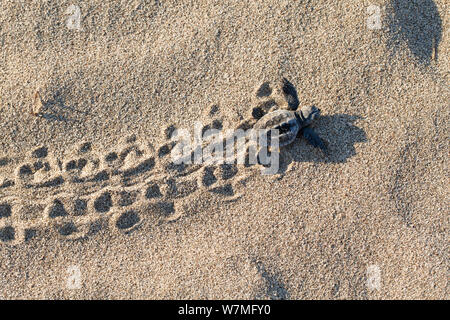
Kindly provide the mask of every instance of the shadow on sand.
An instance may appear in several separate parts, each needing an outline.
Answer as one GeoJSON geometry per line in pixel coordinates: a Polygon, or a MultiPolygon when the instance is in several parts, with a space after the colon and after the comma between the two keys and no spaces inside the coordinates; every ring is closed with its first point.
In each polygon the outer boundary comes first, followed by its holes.
{"type": "Polygon", "coordinates": [[[65,100],[61,90],[57,90],[49,100],[44,103],[47,112],[42,113],[40,116],[45,119],[50,121],[73,122],[80,122],[77,120],[64,115],[68,113],[73,114],[77,113],[85,115],[89,113],[80,111],[72,107],[65,105],[65,100]]]}
{"type": "Polygon", "coordinates": [[[300,135],[292,145],[284,147],[289,154],[287,157],[282,150],[280,157],[280,173],[285,173],[290,163],[295,162],[338,163],[345,163],[351,157],[356,155],[355,143],[367,142],[366,132],[352,123],[363,117],[353,115],[343,114],[337,114],[335,115],[329,115],[320,117],[315,125],[317,133],[321,136],[327,146],[327,152],[322,151],[309,145],[300,135]],[[327,135],[325,140],[323,135],[327,135]]]}
{"type": "Polygon", "coordinates": [[[387,8],[387,15],[389,30],[391,34],[391,41],[389,45],[395,54],[401,42],[405,42],[413,55],[421,63],[428,65],[434,57],[437,61],[438,47],[442,37],[442,22],[436,5],[433,0],[391,0],[387,8]]]}

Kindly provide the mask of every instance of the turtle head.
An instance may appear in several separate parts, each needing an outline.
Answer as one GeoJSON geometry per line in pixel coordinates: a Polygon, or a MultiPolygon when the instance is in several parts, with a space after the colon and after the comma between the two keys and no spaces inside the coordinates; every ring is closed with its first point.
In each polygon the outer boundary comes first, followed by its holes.
{"type": "Polygon", "coordinates": [[[311,124],[317,119],[319,118],[320,114],[320,109],[313,105],[314,106],[307,106],[303,107],[300,111],[298,111],[300,117],[303,122],[303,126],[307,126],[311,124]]]}

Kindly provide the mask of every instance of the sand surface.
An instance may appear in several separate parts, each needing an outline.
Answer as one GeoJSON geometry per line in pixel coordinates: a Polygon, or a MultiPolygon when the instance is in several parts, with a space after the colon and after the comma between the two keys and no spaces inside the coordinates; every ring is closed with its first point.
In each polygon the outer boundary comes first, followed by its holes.
{"type": "Polygon", "coordinates": [[[448,299],[449,111],[449,9],[445,0],[404,1],[400,0],[230,1],[64,1],[5,1],[0,6],[0,298],[92,299],[129,298],[160,299],[448,299]],[[282,151],[280,177],[262,176],[254,167],[203,166],[187,173],[172,165],[164,154],[170,127],[192,129],[196,121],[231,129],[250,118],[255,107],[279,104],[279,78],[286,77],[297,89],[301,106],[314,104],[323,111],[314,128],[330,147],[328,156],[299,139],[282,151]],[[80,5],[81,31],[66,23],[76,12],[65,13],[70,5],[80,5]],[[43,106],[38,117],[30,114],[36,89],[40,93],[43,106]],[[376,28],[376,12],[368,6],[379,6],[381,28],[376,28]]]}

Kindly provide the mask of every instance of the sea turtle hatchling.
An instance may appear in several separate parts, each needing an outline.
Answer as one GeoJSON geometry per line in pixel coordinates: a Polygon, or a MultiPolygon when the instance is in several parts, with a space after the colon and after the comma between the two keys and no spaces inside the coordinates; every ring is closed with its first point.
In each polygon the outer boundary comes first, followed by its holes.
{"type": "Polygon", "coordinates": [[[277,129],[279,136],[279,147],[291,144],[298,135],[302,135],[310,144],[321,149],[326,152],[326,145],[314,131],[310,125],[320,116],[320,109],[314,106],[306,106],[298,110],[299,102],[297,92],[293,84],[285,78],[282,78],[281,85],[282,93],[287,103],[287,109],[276,110],[268,113],[261,117],[256,123],[254,127],[256,129],[270,130],[271,129],[277,129]]]}
{"type": "Polygon", "coordinates": [[[279,147],[291,144],[300,133],[312,145],[326,151],[327,148],[322,140],[314,131],[311,127],[311,125],[320,115],[320,109],[314,106],[307,106],[295,111],[289,110],[277,110],[266,114],[255,124],[254,128],[266,130],[274,129],[278,130],[279,138],[279,147]]]}

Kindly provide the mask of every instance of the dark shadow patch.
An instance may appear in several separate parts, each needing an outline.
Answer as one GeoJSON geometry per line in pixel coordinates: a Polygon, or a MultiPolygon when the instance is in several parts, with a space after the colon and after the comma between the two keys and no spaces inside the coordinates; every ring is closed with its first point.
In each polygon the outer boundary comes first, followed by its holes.
{"type": "Polygon", "coordinates": [[[261,119],[265,114],[265,113],[261,107],[256,107],[252,109],[252,117],[257,120],[261,119]]]}
{"type": "Polygon", "coordinates": [[[83,115],[88,115],[89,113],[82,111],[80,111],[72,107],[65,105],[65,99],[66,91],[70,89],[63,87],[55,90],[53,94],[47,102],[46,100],[44,104],[45,106],[46,112],[39,115],[41,117],[45,119],[50,121],[73,122],[80,122],[79,120],[72,118],[68,118],[67,114],[73,115],[76,113],[83,115]]]}
{"type": "Polygon", "coordinates": [[[233,188],[231,184],[226,184],[226,185],[218,187],[211,189],[211,192],[225,196],[233,196],[234,194],[234,192],[233,188]]]}
{"type": "Polygon", "coordinates": [[[303,132],[299,132],[300,137],[295,140],[292,145],[286,147],[290,152],[292,156],[292,160],[296,162],[315,162],[338,163],[345,163],[347,159],[356,155],[355,143],[367,142],[367,137],[364,131],[360,128],[353,125],[353,122],[363,118],[359,116],[344,114],[336,114],[334,115],[321,116],[317,121],[315,127],[315,131],[327,146],[327,152],[323,153],[320,149],[313,147],[306,143],[305,139],[301,136],[303,132]],[[320,136],[324,136],[328,132],[327,138],[331,138],[329,141],[320,136]]]}
{"type": "Polygon", "coordinates": [[[76,183],[85,183],[86,181],[86,179],[77,177],[74,177],[71,181],[71,182],[76,183]]]}
{"type": "Polygon", "coordinates": [[[147,199],[151,199],[158,198],[162,197],[159,186],[157,184],[153,184],[149,186],[148,187],[146,191],[145,196],[147,199]]]}
{"type": "Polygon", "coordinates": [[[77,167],[80,171],[81,170],[87,165],[88,161],[87,159],[82,158],[78,160],[77,167]]]}
{"type": "Polygon", "coordinates": [[[58,232],[63,236],[68,236],[72,234],[77,232],[77,229],[74,223],[72,222],[68,222],[59,228],[58,232]]]}
{"type": "Polygon", "coordinates": [[[175,211],[174,202],[159,202],[158,204],[157,202],[157,207],[164,216],[169,216],[175,213],[175,211]]]}
{"type": "Polygon", "coordinates": [[[0,231],[0,241],[6,242],[13,241],[15,238],[15,229],[12,227],[10,226],[6,226],[8,227],[1,228],[0,231]]]}
{"type": "Polygon", "coordinates": [[[79,152],[82,153],[86,153],[90,151],[91,151],[92,147],[92,143],[88,142],[86,142],[82,144],[79,148],[79,152]]]}
{"type": "Polygon", "coordinates": [[[270,82],[264,82],[258,89],[256,92],[256,96],[260,98],[266,97],[271,95],[272,93],[272,89],[270,86],[270,82]]]}
{"type": "Polygon", "coordinates": [[[207,166],[209,167],[205,167],[204,172],[202,178],[202,184],[206,187],[208,187],[212,185],[217,182],[217,179],[215,175],[214,176],[215,167],[207,166]]]}
{"type": "Polygon", "coordinates": [[[77,162],[76,160],[72,160],[68,162],[65,167],[66,171],[68,171],[75,170],[77,167],[77,162]]]}
{"type": "Polygon", "coordinates": [[[35,229],[26,229],[25,232],[25,241],[27,242],[34,238],[37,234],[37,230],[35,229]]]}
{"type": "Polygon", "coordinates": [[[387,8],[387,13],[388,25],[391,38],[389,45],[395,52],[398,48],[401,42],[405,42],[413,56],[421,63],[430,64],[434,53],[436,55],[435,59],[437,59],[437,49],[442,38],[442,21],[435,2],[431,0],[392,0],[387,8]]]}
{"type": "Polygon", "coordinates": [[[174,181],[174,189],[173,196],[177,198],[182,198],[187,196],[193,193],[198,190],[197,180],[192,180],[182,181],[177,183],[176,184],[174,179],[174,181]]]}
{"type": "Polygon", "coordinates": [[[41,162],[40,160],[36,162],[35,161],[34,166],[36,171],[42,169],[47,172],[51,171],[50,170],[50,166],[49,162],[41,162]],[[40,169],[37,169],[38,168],[40,169]]]}
{"type": "Polygon", "coordinates": [[[45,147],[41,147],[33,151],[32,156],[35,158],[43,158],[47,157],[48,153],[48,148],[44,146],[45,147]]]}
{"type": "Polygon", "coordinates": [[[127,157],[129,153],[133,151],[133,147],[127,147],[126,149],[122,150],[122,151],[119,156],[119,158],[123,161],[124,161],[126,157],[127,157]]]}
{"type": "Polygon", "coordinates": [[[120,153],[119,158],[123,161],[125,160],[128,155],[132,152],[136,152],[135,153],[137,157],[141,157],[143,154],[144,153],[135,146],[131,146],[125,149],[120,153]]]}
{"type": "Polygon", "coordinates": [[[30,165],[26,164],[27,165],[22,165],[19,170],[19,176],[23,178],[29,176],[33,174],[33,171],[30,165]]]}
{"type": "Polygon", "coordinates": [[[10,159],[6,157],[2,157],[4,158],[0,158],[0,167],[8,165],[10,163],[10,159]]]}
{"type": "Polygon", "coordinates": [[[240,129],[245,131],[252,128],[253,126],[253,124],[249,121],[246,120],[246,121],[241,122],[237,127],[237,129],[240,129]]]}
{"type": "Polygon", "coordinates": [[[108,172],[105,170],[103,170],[95,175],[91,180],[91,181],[96,182],[100,182],[109,180],[110,176],[108,172]]]}
{"type": "Polygon", "coordinates": [[[175,197],[177,192],[177,189],[176,180],[172,178],[169,178],[166,182],[167,186],[167,190],[166,195],[168,197],[175,197]]]}
{"type": "Polygon", "coordinates": [[[99,220],[97,221],[95,221],[90,225],[89,230],[87,236],[91,236],[96,234],[100,232],[101,230],[105,228],[107,224],[105,221],[99,220]]]}
{"type": "Polygon", "coordinates": [[[134,211],[128,211],[124,213],[117,219],[116,224],[117,228],[120,229],[124,230],[129,229],[136,225],[138,222],[139,224],[140,219],[139,215],[134,211]]]}
{"type": "Polygon", "coordinates": [[[150,158],[141,163],[136,167],[125,171],[123,174],[124,177],[128,177],[144,173],[149,171],[152,170],[155,165],[155,160],[154,158],[150,158]]]}
{"type": "Polygon", "coordinates": [[[238,173],[238,169],[236,164],[221,164],[222,175],[222,179],[227,180],[232,178],[238,173]]]}
{"type": "Polygon", "coordinates": [[[87,213],[87,209],[88,205],[87,204],[87,200],[81,199],[75,199],[74,202],[74,215],[77,216],[83,216],[87,213]]]}
{"type": "Polygon", "coordinates": [[[97,212],[104,213],[108,212],[111,208],[113,206],[111,194],[109,192],[105,192],[97,198],[94,203],[94,207],[97,212]]]}
{"type": "Polygon", "coordinates": [[[55,114],[51,113],[44,113],[36,116],[41,117],[49,121],[53,121],[68,122],[79,122],[74,119],[68,118],[62,115],[55,114]]]}
{"type": "Polygon", "coordinates": [[[164,133],[165,133],[166,140],[167,139],[171,139],[172,136],[176,129],[176,127],[174,125],[170,125],[170,126],[166,128],[164,133]]]}
{"type": "Polygon", "coordinates": [[[15,184],[14,181],[6,179],[1,185],[0,183],[0,189],[3,188],[7,188],[13,186],[15,184]]]}
{"type": "Polygon", "coordinates": [[[135,134],[131,134],[133,135],[128,136],[125,141],[127,144],[131,144],[136,142],[137,140],[137,136],[135,134]]]}
{"type": "Polygon", "coordinates": [[[87,165],[88,161],[87,159],[82,158],[77,160],[72,160],[65,164],[67,165],[65,167],[66,171],[76,170],[75,169],[81,170],[87,165]]]}
{"type": "Polygon", "coordinates": [[[44,167],[44,163],[43,165],[42,161],[36,161],[33,165],[35,171],[37,171],[44,167]]]}
{"type": "Polygon", "coordinates": [[[266,282],[265,294],[272,300],[288,300],[290,295],[289,294],[279,276],[271,273],[266,270],[264,266],[261,262],[257,262],[256,265],[257,269],[261,276],[266,282]]]}
{"type": "Polygon", "coordinates": [[[60,200],[56,199],[55,199],[53,203],[49,213],[49,217],[52,218],[67,216],[68,214],[63,204],[60,200]]]}
{"type": "Polygon", "coordinates": [[[105,157],[105,161],[110,162],[112,162],[118,159],[118,154],[115,152],[111,152],[105,157]]]}
{"type": "Polygon", "coordinates": [[[137,194],[135,193],[125,191],[121,191],[119,195],[120,199],[119,197],[118,205],[123,207],[132,205],[136,200],[137,198],[137,194]]]}
{"type": "Polygon", "coordinates": [[[276,101],[272,99],[267,101],[266,101],[259,104],[257,107],[264,111],[268,111],[269,110],[273,107],[277,105],[276,101]]]}
{"type": "Polygon", "coordinates": [[[3,218],[10,217],[12,213],[12,209],[10,204],[6,203],[2,203],[1,205],[0,203],[0,218],[3,218]]]}
{"type": "Polygon", "coordinates": [[[176,164],[172,162],[168,163],[165,168],[167,172],[176,172],[181,173],[185,171],[187,166],[184,163],[176,164]]]}
{"type": "Polygon", "coordinates": [[[171,178],[166,181],[167,187],[166,197],[171,198],[182,198],[187,196],[190,194],[194,193],[198,188],[196,180],[192,180],[177,182],[175,179],[171,178]]]}
{"type": "Polygon", "coordinates": [[[158,157],[161,158],[167,156],[171,151],[175,145],[175,142],[171,142],[169,143],[164,145],[159,148],[158,153],[158,157]]]}
{"type": "Polygon", "coordinates": [[[43,183],[40,184],[36,187],[43,188],[47,188],[59,186],[63,184],[64,182],[64,180],[62,176],[59,176],[43,183]]]}
{"type": "Polygon", "coordinates": [[[212,117],[214,117],[219,111],[220,110],[218,105],[215,105],[211,106],[211,108],[209,112],[209,116],[212,117]]]}
{"type": "Polygon", "coordinates": [[[223,124],[221,120],[216,120],[218,119],[214,120],[213,121],[211,125],[212,129],[221,130],[223,129],[223,124]]]}

